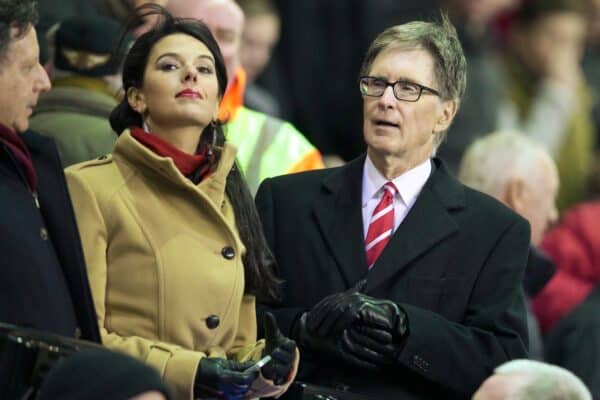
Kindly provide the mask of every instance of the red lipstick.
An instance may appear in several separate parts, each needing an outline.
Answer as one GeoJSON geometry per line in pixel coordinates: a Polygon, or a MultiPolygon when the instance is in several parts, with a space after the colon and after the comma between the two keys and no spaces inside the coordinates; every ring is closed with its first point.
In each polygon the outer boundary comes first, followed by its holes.
{"type": "Polygon", "coordinates": [[[176,94],[176,97],[184,97],[194,99],[201,99],[202,97],[199,92],[189,88],[187,88],[183,90],[176,94]]]}

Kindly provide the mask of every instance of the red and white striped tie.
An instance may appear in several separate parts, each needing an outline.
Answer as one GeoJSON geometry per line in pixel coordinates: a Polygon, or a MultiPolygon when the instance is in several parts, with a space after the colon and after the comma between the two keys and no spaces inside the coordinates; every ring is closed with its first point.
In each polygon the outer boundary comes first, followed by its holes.
{"type": "Polygon", "coordinates": [[[365,240],[366,246],[367,265],[370,270],[371,268],[389,241],[393,233],[394,223],[394,207],[393,200],[397,189],[392,182],[387,182],[384,186],[385,191],[379,203],[373,212],[365,240]]]}

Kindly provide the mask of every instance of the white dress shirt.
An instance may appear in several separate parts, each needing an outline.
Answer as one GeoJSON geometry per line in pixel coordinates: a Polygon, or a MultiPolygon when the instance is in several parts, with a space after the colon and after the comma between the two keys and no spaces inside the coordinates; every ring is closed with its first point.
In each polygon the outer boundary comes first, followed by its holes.
{"type": "MultiPolygon", "coordinates": [[[[404,219],[414,204],[418,196],[430,175],[432,168],[430,158],[426,161],[392,180],[398,191],[394,197],[394,233],[404,219]]],[[[376,168],[367,154],[363,169],[362,198],[363,236],[366,237],[371,218],[374,210],[380,201],[384,193],[383,187],[388,181],[376,168]]]]}

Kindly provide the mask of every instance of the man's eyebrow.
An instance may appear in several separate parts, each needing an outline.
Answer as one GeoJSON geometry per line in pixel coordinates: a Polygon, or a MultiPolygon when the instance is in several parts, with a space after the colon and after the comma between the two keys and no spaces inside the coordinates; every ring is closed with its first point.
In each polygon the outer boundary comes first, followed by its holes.
{"type": "Polygon", "coordinates": [[[420,84],[420,83],[415,81],[414,79],[406,77],[400,77],[400,78],[393,81],[387,81],[389,80],[385,77],[381,75],[370,75],[374,78],[382,80],[388,82],[404,82],[409,83],[420,84]]]}

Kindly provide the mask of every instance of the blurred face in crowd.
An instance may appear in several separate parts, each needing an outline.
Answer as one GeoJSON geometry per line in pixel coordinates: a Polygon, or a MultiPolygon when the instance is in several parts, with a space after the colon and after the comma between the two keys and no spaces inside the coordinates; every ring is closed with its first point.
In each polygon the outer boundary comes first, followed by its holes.
{"type": "Polygon", "coordinates": [[[524,182],[520,199],[517,204],[512,205],[514,209],[526,219],[528,220],[531,226],[531,241],[533,245],[539,245],[543,238],[544,234],[551,224],[555,222],[558,216],[558,212],[555,204],[559,183],[558,174],[554,162],[546,155],[538,160],[528,182],[524,182]]]}
{"type": "Polygon", "coordinates": [[[556,62],[563,62],[567,60],[573,63],[579,63],[583,55],[587,26],[584,16],[575,12],[553,12],[540,17],[531,26],[517,28],[517,44],[520,57],[532,71],[541,74],[548,75],[556,62]]]}
{"type": "Polygon", "coordinates": [[[445,0],[452,7],[458,9],[461,14],[465,16],[467,21],[474,24],[483,25],[487,25],[500,13],[514,8],[519,5],[519,0],[445,0]]]}
{"type": "Polygon", "coordinates": [[[514,373],[506,373],[504,374],[496,373],[487,379],[486,379],[474,395],[473,395],[472,400],[508,400],[527,383],[528,378],[522,374],[514,373]]]}
{"type": "Polygon", "coordinates": [[[174,16],[188,18],[194,18],[202,20],[209,28],[216,40],[220,49],[226,66],[228,78],[228,82],[232,83],[236,70],[240,64],[239,53],[244,22],[244,16],[242,11],[238,5],[232,0],[170,0],[168,4],[168,8],[174,16]]]}
{"type": "MultiPolygon", "coordinates": [[[[388,86],[381,97],[374,97],[363,95],[364,137],[368,147],[368,153],[372,160],[389,158],[402,159],[405,166],[409,167],[416,166],[431,156],[434,146],[434,135],[440,134],[448,128],[456,110],[456,104],[451,101],[444,101],[439,96],[424,90],[417,102],[400,101],[395,97],[392,87],[388,86]]],[[[381,52],[374,60],[368,75],[379,78],[387,82],[404,81],[420,84],[439,91],[438,83],[434,80],[434,60],[428,51],[420,48],[412,49],[397,48],[392,47],[381,52]]]]}
{"type": "Polygon", "coordinates": [[[241,62],[247,74],[248,81],[252,82],[259,76],[264,69],[270,58],[274,47],[277,43],[279,39],[280,21],[276,14],[263,14],[246,18],[242,41],[242,45],[240,51],[241,62]]]}
{"type": "MultiPolygon", "coordinates": [[[[26,131],[29,126],[29,119],[38,100],[40,94],[49,90],[51,86],[47,73],[39,62],[39,49],[35,30],[32,26],[24,36],[10,41],[6,53],[0,61],[0,123],[18,133],[26,131]]],[[[11,28],[11,37],[17,34],[17,28],[11,28]]]]}
{"type": "Polygon", "coordinates": [[[164,131],[191,126],[198,126],[199,131],[208,125],[217,115],[219,100],[218,82],[215,70],[215,62],[212,53],[202,42],[191,36],[180,33],[175,33],[167,36],[158,41],[151,50],[145,72],[144,80],[141,88],[130,88],[127,93],[130,106],[143,116],[144,120],[152,131],[164,131]]]}

